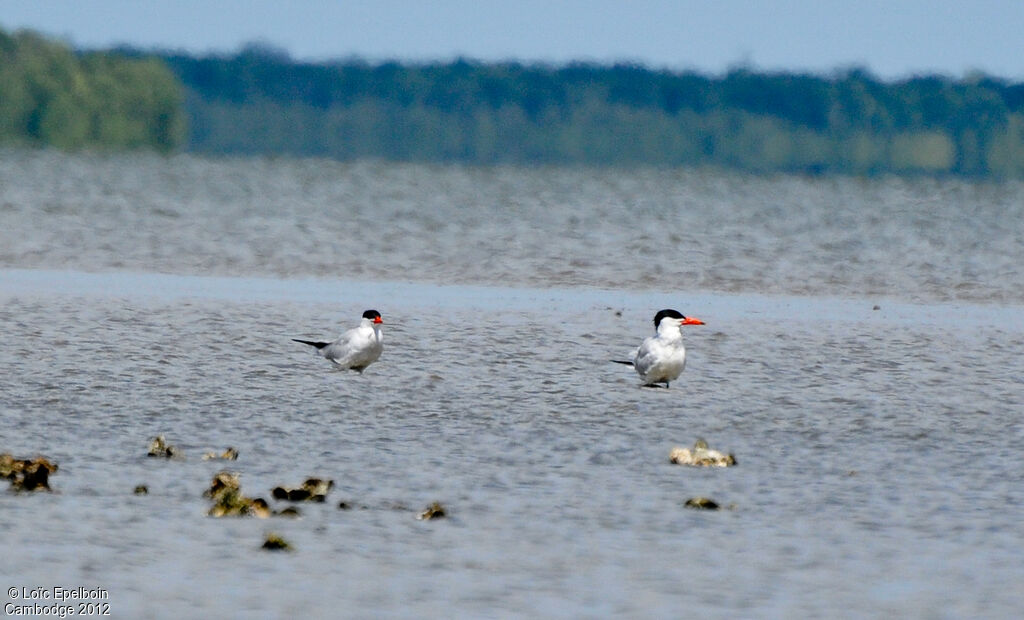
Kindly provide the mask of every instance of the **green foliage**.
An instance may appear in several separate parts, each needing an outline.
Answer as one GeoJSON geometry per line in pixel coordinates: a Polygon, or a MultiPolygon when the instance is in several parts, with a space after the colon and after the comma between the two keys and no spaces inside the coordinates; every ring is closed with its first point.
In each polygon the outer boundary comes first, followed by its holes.
{"type": "Polygon", "coordinates": [[[28,32],[0,33],[0,142],[81,147],[176,149],[186,141],[186,119],[191,131],[185,148],[204,153],[261,154],[483,163],[577,163],[601,165],[713,165],[760,172],[946,174],[1024,177],[1024,86],[980,75],[957,81],[942,76],[919,76],[896,82],[882,82],[860,68],[828,76],[757,72],[741,67],[719,77],[651,69],[637,65],[482,63],[465,60],[431,64],[369,63],[358,60],[320,64],[293,62],[284,51],[253,44],[233,55],[200,57],[121,50],[80,54],[28,32]]]}
{"type": "Polygon", "coordinates": [[[859,68],[829,77],[734,70],[719,78],[654,70],[631,64],[604,66],[577,63],[560,67],[506,63],[483,64],[465,60],[421,65],[390,62],[375,65],[356,60],[322,64],[296,63],[279,51],[251,45],[235,56],[199,58],[170,54],[163,58],[186,85],[192,129],[190,149],[211,153],[283,153],[348,159],[370,157],[403,160],[534,163],[560,162],[606,165],[717,165],[761,172],[948,174],[1016,176],[1024,175],[1024,86],[984,77],[961,81],[930,75],[885,84],[859,68]]]}
{"type": "Polygon", "coordinates": [[[0,143],[44,145],[70,149],[90,147],[109,148],[153,148],[165,152],[175,149],[184,142],[186,130],[181,84],[162,62],[155,58],[129,58],[109,53],[93,53],[77,56],[67,47],[26,31],[10,35],[0,30],[0,143]]]}

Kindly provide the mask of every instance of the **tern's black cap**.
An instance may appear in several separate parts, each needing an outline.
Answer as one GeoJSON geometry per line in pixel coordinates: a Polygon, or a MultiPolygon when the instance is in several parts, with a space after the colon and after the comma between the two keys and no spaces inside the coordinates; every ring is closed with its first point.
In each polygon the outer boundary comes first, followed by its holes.
{"type": "Polygon", "coordinates": [[[654,324],[656,328],[659,325],[662,319],[667,318],[679,319],[683,319],[686,317],[676,310],[672,309],[663,309],[656,314],[654,318],[654,324]]]}

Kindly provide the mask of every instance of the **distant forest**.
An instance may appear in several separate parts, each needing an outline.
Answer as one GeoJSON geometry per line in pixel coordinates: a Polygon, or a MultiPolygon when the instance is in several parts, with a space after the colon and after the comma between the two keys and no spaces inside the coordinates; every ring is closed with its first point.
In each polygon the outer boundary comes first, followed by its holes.
{"type": "Polygon", "coordinates": [[[884,82],[862,69],[845,70],[830,76],[760,72],[740,67],[720,76],[652,69],[637,65],[483,63],[463,59],[444,63],[372,63],[356,59],[321,63],[298,62],[276,48],[253,44],[234,54],[200,56],[128,49],[73,53],[68,48],[27,32],[0,33],[0,143],[51,145],[64,148],[138,147],[220,154],[320,156],[344,160],[372,158],[401,161],[538,164],[714,166],[760,172],[959,175],[975,177],[1024,178],[1024,84],[981,75],[960,79],[931,75],[884,82]]]}
{"type": "Polygon", "coordinates": [[[315,64],[296,62],[280,51],[252,45],[227,57],[165,54],[161,56],[186,87],[191,130],[188,149],[206,153],[282,153],[348,159],[370,157],[398,160],[491,163],[578,163],[604,165],[710,165],[754,171],[866,174],[907,173],[1024,177],[1024,85],[983,76],[961,80],[929,75],[890,83],[878,80],[864,70],[849,70],[831,77],[784,73],[765,74],[739,67],[720,77],[652,69],[635,65],[482,63],[465,60],[429,64],[346,62],[315,64]]]}
{"type": "Polygon", "coordinates": [[[0,144],[14,145],[51,146],[62,148],[151,148],[166,152],[177,149],[184,143],[187,123],[183,102],[183,86],[163,62],[156,58],[136,58],[101,52],[75,54],[68,46],[50,41],[29,31],[20,31],[12,35],[0,30],[0,144]]]}

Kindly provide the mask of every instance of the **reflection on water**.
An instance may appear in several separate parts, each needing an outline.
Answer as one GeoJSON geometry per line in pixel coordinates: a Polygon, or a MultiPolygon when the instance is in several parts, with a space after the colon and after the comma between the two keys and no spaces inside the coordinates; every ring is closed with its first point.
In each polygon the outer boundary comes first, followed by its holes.
{"type": "Polygon", "coordinates": [[[280,161],[4,153],[0,160],[0,452],[48,456],[60,463],[51,494],[0,494],[0,531],[9,558],[0,571],[9,587],[105,587],[114,617],[219,616],[649,616],[685,613],[769,617],[1014,616],[1021,607],[1020,463],[1024,320],[1020,305],[1020,186],[973,186],[955,181],[760,179],[694,172],[485,169],[280,161]],[[336,481],[325,504],[302,504],[300,520],[211,519],[202,492],[224,466],[240,473],[244,493],[269,498],[272,487],[319,475],[336,481]],[[687,330],[688,368],[670,390],[642,389],[633,370],[613,363],[649,334],[652,311],[665,306],[701,317],[708,325],[687,330]],[[367,306],[385,314],[385,354],[362,375],[337,371],[290,337],[333,335],[352,325],[367,306]],[[669,450],[700,438],[737,457],[737,467],[705,470],[670,465],[669,450]],[[146,440],[160,433],[185,453],[185,459],[148,459],[146,440]],[[294,553],[269,554],[258,548],[271,530],[293,543],[294,553]],[[698,494],[735,507],[717,512],[689,510],[683,503],[698,494]],[[446,519],[418,522],[415,514],[436,500],[449,510],[446,519]],[[200,455],[231,446],[241,452],[237,462],[202,461],[200,455]]]}

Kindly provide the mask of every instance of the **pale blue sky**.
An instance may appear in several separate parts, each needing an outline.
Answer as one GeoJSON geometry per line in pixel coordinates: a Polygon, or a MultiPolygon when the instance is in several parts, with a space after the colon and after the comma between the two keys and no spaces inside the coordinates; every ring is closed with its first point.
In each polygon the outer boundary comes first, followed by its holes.
{"type": "Polygon", "coordinates": [[[258,40],[284,48],[296,58],[322,60],[356,55],[371,60],[447,60],[459,55],[482,60],[565,61],[638,61],[651,66],[719,73],[741,62],[760,69],[824,72],[853,65],[866,66],[884,79],[933,72],[959,77],[973,70],[1024,81],[1024,0],[752,0],[748,1],[632,0],[446,0],[345,2],[337,0],[181,0],[154,2],[139,0],[0,0],[0,25],[5,29],[32,28],[88,49],[126,43],[144,47],[181,49],[196,53],[236,51],[243,43],[258,40]]]}

